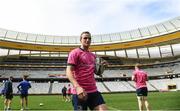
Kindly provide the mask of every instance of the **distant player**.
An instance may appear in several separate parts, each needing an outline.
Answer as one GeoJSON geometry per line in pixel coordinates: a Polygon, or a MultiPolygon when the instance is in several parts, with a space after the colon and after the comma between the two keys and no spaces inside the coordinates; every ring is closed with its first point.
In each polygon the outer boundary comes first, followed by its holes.
{"type": "Polygon", "coordinates": [[[25,75],[23,77],[23,82],[22,80],[18,86],[17,86],[19,93],[20,91],[21,102],[20,100],[21,106],[21,110],[28,109],[28,91],[30,87],[31,89],[31,84],[27,81],[27,77],[29,76],[25,75]]]}
{"type": "Polygon", "coordinates": [[[87,110],[88,107],[91,110],[103,111],[107,110],[107,107],[103,98],[101,94],[97,89],[95,77],[94,76],[96,59],[96,55],[89,51],[89,49],[91,42],[91,36],[90,32],[86,31],[81,33],[80,38],[81,45],[80,47],[73,50],[69,53],[67,64],[68,64],[66,71],[66,74],[68,78],[73,85],[76,89],[77,94],[78,98],[78,110],[87,110]]]}
{"type": "Polygon", "coordinates": [[[71,100],[71,86],[72,85],[68,84],[67,93],[68,97],[67,95],[67,101],[70,102],[71,100]]]}
{"type": "Polygon", "coordinates": [[[67,89],[65,85],[64,86],[61,91],[62,93],[63,99],[66,103],[67,101],[67,89]]]}
{"type": "Polygon", "coordinates": [[[12,82],[13,78],[11,75],[7,81],[5,81],[4,88],[4,94],[5,98],[4,103],[4,110],[10,110],[11,108],[11,104],[13,96],[13,89],[12,85],[13,83],[12,82]]]}
{"type": "Polygon", "coordinates": [[[142,70],[140,70],[138,64],[136,64],[135,67],[135,69],[132,76],[132,80],[135,81],[136,85],[136,90],[138,102],[139,108],[140,111],[143,111],[144,109],[144,104],[145,106],[147,110],[147,111],[151,110],[149,108],[149,104],[147,100],[148,91],[146,83],[147,79],[148,81],[147,73],[142,70]]]}

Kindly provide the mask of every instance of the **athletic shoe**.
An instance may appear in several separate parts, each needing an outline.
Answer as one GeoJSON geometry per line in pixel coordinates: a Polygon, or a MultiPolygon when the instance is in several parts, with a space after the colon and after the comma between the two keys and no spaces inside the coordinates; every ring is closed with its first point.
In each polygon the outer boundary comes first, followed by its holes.
{"type": "Polygon", "coordinates": [[[10,111],[11,109],[12,108],[7,108],[7,111],[10,111]]]}

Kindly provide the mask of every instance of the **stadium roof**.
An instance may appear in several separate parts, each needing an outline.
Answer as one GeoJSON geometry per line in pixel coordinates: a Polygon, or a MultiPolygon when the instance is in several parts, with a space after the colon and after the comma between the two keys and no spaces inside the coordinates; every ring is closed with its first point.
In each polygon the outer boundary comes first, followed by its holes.
{"type": "MultiPolygon", "coordinates": [[[[179,42],[180,38],[180,17],[176,17],[176,18],[157,24],[129,31],[116,33],[96,35],[92,35],[92,45],[90,49],[95,53],[99,55],[105,55],[132,58],[156,58],[160,57],[174,56],[179,55],[180,46],[179,42]]],[[[67,56],[70,50],[80,45],[79,36],[57,36],[43,35],[26,33],[22,32],[18,32],[4,29],[0,29],[0,47],[3,49],[0,49],[3,53],[2,56],[6,55],[17,54],[27,54],[34,55],[35,52],[38,55],[43,52],[50,56],[59,56],[63,55],[67,56]]]]}

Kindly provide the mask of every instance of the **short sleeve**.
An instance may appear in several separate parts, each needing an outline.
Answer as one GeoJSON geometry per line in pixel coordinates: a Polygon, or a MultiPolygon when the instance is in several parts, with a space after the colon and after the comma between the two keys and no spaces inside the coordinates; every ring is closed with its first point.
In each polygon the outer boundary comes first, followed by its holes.
{"type": "Polygon", "coordinates": [[[77,63],[78,57],[78,53],[74,50],[70,52],[68,56],[67,64],[70,65],[76,65],[77,63]]]}

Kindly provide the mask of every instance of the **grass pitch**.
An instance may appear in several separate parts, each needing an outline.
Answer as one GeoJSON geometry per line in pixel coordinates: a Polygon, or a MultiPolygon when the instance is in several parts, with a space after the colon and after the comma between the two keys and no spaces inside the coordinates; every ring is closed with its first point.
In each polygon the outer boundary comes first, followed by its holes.
{"type": "MultiPolygon", "coordinates": [[[[72,103],[70,102],[66,102],[62,101],[62,96],[60,95],[47,95],[49,96],[43,95],[31,95],[33,96],[29,96],[29,110],[35,110],[33,111],[44,110],[73,110],[72,107],[72,103]],[[45,104],[43,106],[39,106],[40,102],[41,103],[45,104]]],[[[148,100],[150,104],[151,110],[180,110],[180,91],[176,92],[151,92],[149,93],[148,100]]],[[[138,110],[138,107],[136,95],[135,93],[116,93],[114,94],[103,94],[103,96],[105,100],[109,110],[138,110]]],[[[19,110],[20,108],[20,97],[18,96],[14,96],[12,104],[12,109],[15,110],[19,110]]],[[[0,101],[0,110],[3,110],[3,102],[4,98],[1,98],[0,101]]]]}

